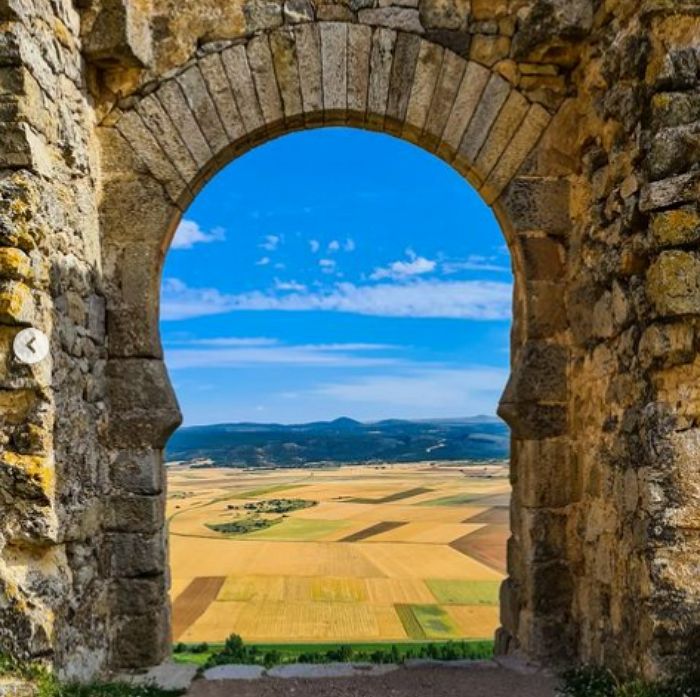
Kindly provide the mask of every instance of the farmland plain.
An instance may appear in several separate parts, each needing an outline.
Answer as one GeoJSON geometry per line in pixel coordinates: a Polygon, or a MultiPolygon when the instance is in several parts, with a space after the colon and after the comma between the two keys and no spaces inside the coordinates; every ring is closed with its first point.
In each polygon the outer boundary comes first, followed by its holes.
{"type": "Polygon", "coordinates": [[[171,562],[174,640],[187,643],[218,642],[235,632],[249,642],[389,642],[490,638],[498,625],[498,588],[504,576],[510,488],[505,464],[462,463],[443,464],[361,465],[335,468],[267,470],[168,466],[168,519],[171,562]]]}

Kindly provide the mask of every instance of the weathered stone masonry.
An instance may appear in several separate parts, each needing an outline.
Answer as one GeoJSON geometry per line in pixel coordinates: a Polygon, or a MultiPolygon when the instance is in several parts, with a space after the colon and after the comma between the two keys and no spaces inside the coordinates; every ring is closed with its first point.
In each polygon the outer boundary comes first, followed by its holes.
{"type": "Polygon", "coordinates": [[[243,151],[291,130],[343,123],[409,139],[453,164],[494,208],[511,251],[516,282],[511,377],[500,406],[513,431],[513,498],[508,580],[503,584],[498,649],[553,662],[586,661],[657,675],[697,661],[700,650],[700,359],[697,352],[700,305],[700,162],[700,6],[692,0],[262,0],[0,0],[0,650],[47,660],[65,675],[86,678],[110,669],[146,667],[168,653],[169,619],[161,448],[180,417],[164,366],[158,333],[158,284],[163,257],[182,212],[208,178],[243,151]],[[52,360],[33,369],[13,361],[11,338],[29,323],[52,337],[52,360]]]}

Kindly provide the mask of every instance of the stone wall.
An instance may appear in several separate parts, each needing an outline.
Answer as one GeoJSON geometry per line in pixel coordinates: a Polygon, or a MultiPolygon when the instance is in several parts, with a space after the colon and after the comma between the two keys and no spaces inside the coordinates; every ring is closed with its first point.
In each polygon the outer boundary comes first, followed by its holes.
{"type": "Polygon", "coordinates": [[[689,664],[700,644],[698,455],[700,448],[696,316],[700,310],[698,197],[700,9],[692,0],[346,0],[335,3],[306,0],[130,0],[0,0],[3,141],[0,147],[0,338],[3,384],[0,388],[0,649],[47,659],[65,674],[86,677],[110,668],[138,668],[160,661],[168,651],[167,555],[164,536],[162,446],[180,417],[162,360],[158,329],[158,285],[163,258],[179,216],[209,177],[243,151],[295,129],[338,123],[387,132],[417,143],[455,166],[494,208],[512,253],[515,281],[512,374],[499,410],[513,431],[513,498],[508,580],[503,584],[498,651],[520,651],[550,663],[586,661],[653,675],[689,664]],[[14,363],[9,348],[14,332],[29,324],[42,328],[52,337],[52,364],[34,370],[14,363]]]}

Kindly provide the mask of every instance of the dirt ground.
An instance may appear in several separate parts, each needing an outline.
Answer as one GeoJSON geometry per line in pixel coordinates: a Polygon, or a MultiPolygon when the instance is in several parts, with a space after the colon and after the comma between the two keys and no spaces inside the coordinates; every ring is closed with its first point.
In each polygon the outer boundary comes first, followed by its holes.
{"type": "Polygon", "coordinates": [[[523,675],[503,669],[471,670],[436,668],[404,669],[379,677],[320,679],[277,679],[265,678],[255,681],[208,681],[202,680],[195,682],[188,693],[188,697],[554,697],[555,680],[539,675],[523,675]]]}

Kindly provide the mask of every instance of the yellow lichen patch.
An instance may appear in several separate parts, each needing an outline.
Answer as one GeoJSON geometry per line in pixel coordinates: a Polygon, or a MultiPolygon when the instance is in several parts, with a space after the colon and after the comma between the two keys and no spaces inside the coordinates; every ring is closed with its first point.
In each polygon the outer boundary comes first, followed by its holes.
{"type": "Polygon", "coordinates": [[[24,473],[27,478],[39,483],[43,492],[48,493],[52,491],[55,483],[54,471],[49,458],[39,455],[24,455],[12,452],[5,452],[2,456],[2,460],[7,465],[24,473]]]}
{"type": "Polygon", "coordinates": [[[0,248],[0,273],[6,277],[16,279],[26,279],[30,277],[31,273],[31,264],[28,255],[19,249],[11,247],[0,248]]]}
{"type": "Polygon", "coordinates": [[[36,405],[37,399],[37,394],[31,390],[0,390],[0,410],[6,423],[15,424],[21,423],[25,421],[30,410],[36,405]]]}
{"type": "Polygon", "coordinates": [[[32,298],[30,289],[24,284],[19,282],[12,282],[4,285],[0,290],[0,319],[6,322],[23,322],[29,319],[32,306],[32,298]]]}

